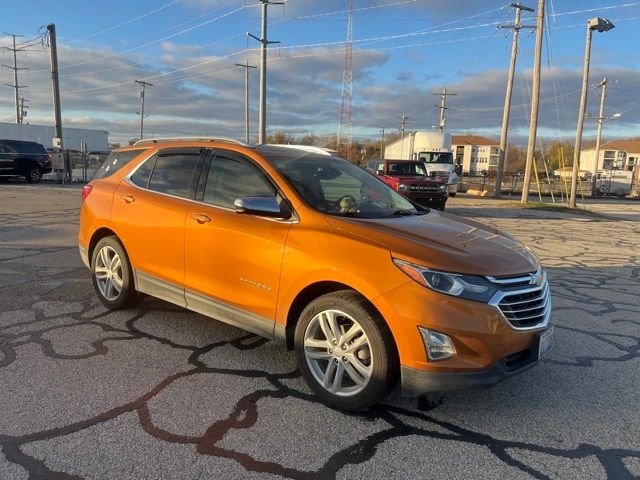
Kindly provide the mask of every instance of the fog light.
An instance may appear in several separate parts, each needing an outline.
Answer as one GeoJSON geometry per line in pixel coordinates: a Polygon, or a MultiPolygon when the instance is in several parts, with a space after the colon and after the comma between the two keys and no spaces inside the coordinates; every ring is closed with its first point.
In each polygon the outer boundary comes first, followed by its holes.
{"type": "Polygon", "coordinates": [[[455,347],[450,337],[444,334],[427,329],[419,326],[418,328],[422,336],[427,353],[428,359],[431,361],[443,360],[452,356],[456,353],[455,347]]]}

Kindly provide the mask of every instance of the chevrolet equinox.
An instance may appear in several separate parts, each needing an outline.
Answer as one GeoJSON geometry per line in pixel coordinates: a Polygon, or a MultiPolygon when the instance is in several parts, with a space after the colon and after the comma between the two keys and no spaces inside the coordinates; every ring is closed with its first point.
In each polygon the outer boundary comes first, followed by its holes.
{"type": "Polygon", "coordinates": [[[537,259],[526,247],[508,235],[477,222],[416,205],[366,171],[319,148],[265,145],[253,146],[229,139],[151,139],[112,152],[82,193],[79,239],[80,256],[91,271],[97,297],[110,309],[129,308],[147,294],[277,341],[294,352],[302,377],[323,402],[343,410],[362,410],[380,401],[399,380],[404,395],[490,386],[536,364],[551,346],[553,327],[549,326],[551,307],[547,275],[537,259]]]}

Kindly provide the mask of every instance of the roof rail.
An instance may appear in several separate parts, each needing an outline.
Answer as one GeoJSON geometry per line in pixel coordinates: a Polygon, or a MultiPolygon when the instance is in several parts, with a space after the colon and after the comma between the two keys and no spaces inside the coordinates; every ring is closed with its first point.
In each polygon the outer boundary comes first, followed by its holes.
{"type": "Polygon", "coordinates": [[[246,147],[253,147],[253,145],[232,138],[222,137],[162,137],[160,138],[153,138],[140,140],[135,143],[134,146],[149,144],[154,144],[170,142],[177,141],[204,141],[221,142],[234,144],[246,147]]]}
{"type": "Polygon", "coordinates": [[[321,147],[304,145],[286,144],[264,144],[268,146],[282,147],[301,150],[328,156],[333,155],[326,149],[321,147]]]}

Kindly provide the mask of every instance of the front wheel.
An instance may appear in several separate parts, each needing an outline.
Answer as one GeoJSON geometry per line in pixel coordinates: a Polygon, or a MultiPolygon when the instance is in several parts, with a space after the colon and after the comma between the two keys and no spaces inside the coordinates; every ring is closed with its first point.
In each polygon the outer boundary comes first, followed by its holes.
{"type": "Polygon", "coordinates": [[[38,167],[34,166],[32,167],[30,167],[30,168],[25,176],[25,179],[30,183],[37,183],[41,180],[42,176],[42,172],[38,167]]]}
{"type": "Polygon", "coordinates": [[[447,194],[451,197],[455,197],[457,192],[450,192],[447,194]]]}
{"type": "Polygon", "coordinates": [[[121,243],[116,237],[110,236],[100,240],[94,249],[91,262],[92,276],[94,288],[100,300],[108,309],[115,310],[126,308],[133,305],[139,301],[140,297],[134,286],[133,275],[129,260],[121,243]]]}
{"type": "Polygon", "coordinates": [[[388,392],[397,380],[399,364],[393,339],[383,319],[367,301],[354,291],[345,290],[324,295],[311,302],[302,313],[295,332],[295,351],[299,369],[307,384],[322,401],[332,407],[352,411],[362,410],[379,402],[388,392]]]}

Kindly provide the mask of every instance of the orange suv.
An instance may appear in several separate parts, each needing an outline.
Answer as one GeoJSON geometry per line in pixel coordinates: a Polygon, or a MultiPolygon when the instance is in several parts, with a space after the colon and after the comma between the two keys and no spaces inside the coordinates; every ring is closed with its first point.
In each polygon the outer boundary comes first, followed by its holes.
{"type": "Polygon", "coordinates": [[[527,248],[509,236],[477,222],[415,205],[370,173],[319,148],[265,145],[253,146],[225,139],[156,139],[113,151],[90,183],[84,187],[79,236],[80,257],[91,270],[96,294],[108,308],[119,309],[134,305],[146,293],[276,341],[295,352],[301,374],[321,400],[337,408],[357,411],[377,403],[399,380],[405,394],[416,396],[428,392],[489,386],[533,366],[551,346],[550,295],[545,271],[527,248]]]}

